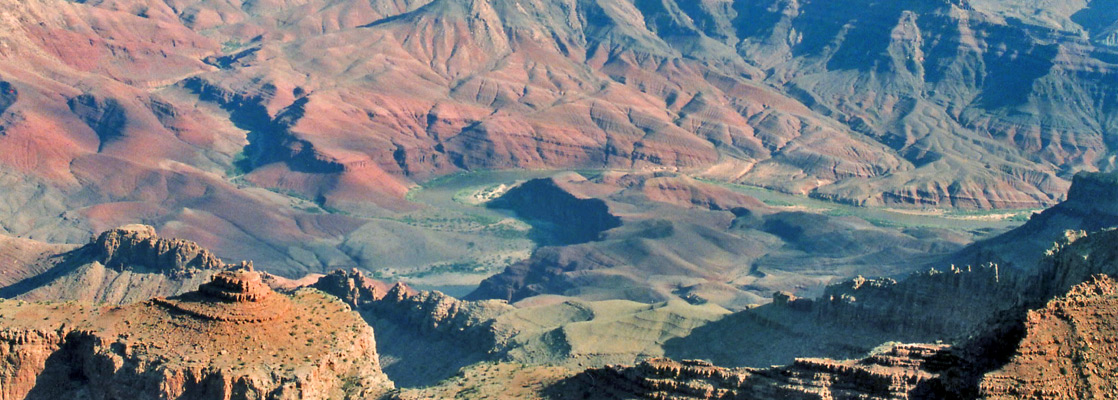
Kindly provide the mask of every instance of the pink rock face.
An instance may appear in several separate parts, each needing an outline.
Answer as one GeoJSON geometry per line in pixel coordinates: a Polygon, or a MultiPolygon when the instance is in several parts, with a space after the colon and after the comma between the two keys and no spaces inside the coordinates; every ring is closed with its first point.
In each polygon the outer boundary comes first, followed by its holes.
{"type": "Polygon", "coordinates": [[[252,259],[293,276],[338,265],[329,261],[310,266],[281,249],[351,233],[368,217],[415,209],[405,195],[418,182],[461,170],[599,168],[678,171],[724,181],[744,182],[856,204],[977,208],[1024,208],[1053,204],[1067,191],[1069,171],[1107,168],[1105,133],[1115,129],[1108,97],[1116,80],[1099,42],[1068,37],[1110,38],[1103,26],[1073,27],[1072,8],[1050,11],[1070,21],[1055,28],[1027,18],[1024,27],[1006,25],[1006,11],[954,5],[950,2],[853,3],[845,6],[775,2],[670,2],[666,5],[620,0],[604,5],[544,1],[525,5],[511,1],[415,0],[263,2],[241,7],[222,2],[122,0],[76,1],[0,1],[9,20],[0,51],[0,176],[17,204],[0,217],[17,235],[40,231],[70,241],[135,220],[155,221],[222,254],[252,259]],[[260,186],[347,214],[315,215],[301,207],[277,206],[277,200],[246,186],[260,186]],[[1022,49],[1020,54],[989,49],[1022,49]]]}

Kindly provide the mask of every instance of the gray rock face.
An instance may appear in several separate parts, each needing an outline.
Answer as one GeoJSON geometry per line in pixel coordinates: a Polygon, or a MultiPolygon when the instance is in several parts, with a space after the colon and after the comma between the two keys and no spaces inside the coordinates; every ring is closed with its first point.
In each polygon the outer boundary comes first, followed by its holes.
{"type": "Polygon", "coordinates": [[[0,297],[37,301],[49,301],[72,300],[126,304],[145,300],[153,297],[178,295],[193,290],[219,272],[231,268],[252,268],[252,263],[226,264],[213,253],[190,241],[157,237],[154,227],[143,225],[128,225],[103,232],[92,242],[82,247],[50,258],[51,267],[42,273],[0,289],[0,297]]]}
{"type": "Polygon", "coordinates": [[[173,239],[159,238],[153,227],[144,225],[129,225],[103,232],[92,245],[93,257],[108,268],[120,271],[160,272],[172,278],[188,277],[201,271],[222,269],[227,266],[213,253],[190,241],[173,239]]]}

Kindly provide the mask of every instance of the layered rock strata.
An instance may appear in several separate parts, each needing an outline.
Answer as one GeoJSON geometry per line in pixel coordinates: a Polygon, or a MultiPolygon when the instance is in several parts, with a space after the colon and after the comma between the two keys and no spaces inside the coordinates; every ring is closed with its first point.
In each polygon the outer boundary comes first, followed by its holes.
{"type": "Polygon", "coordinates": [[[127,225],[122,227],[109,230],[99,235],[86,249],[92,258],[109,268],[119,271],[145,271],[158,272],[173,278],[189,277],[202,272],[223,269],[226,265],[216,255],[193,242],[184,240],[161,238],[157,236],[154,228],[146,225],[127,225]]]}
{"type": "Polygon", "coordinates": [[[51,305],[9,301],[0,302],[0,353],[4,359],[0,374],[3,399],[93,398],[292,399],[370,398],[393,386],[380,370],[372,329],[343,303],[313,290],[299,290],[290,295],[275,293],[262,284],[259,274],[252,270],[224,271],[199,292],[120,307],[89,306],[73,303],[51,305]]]}
{"type": "Polygon", "coordinates": [[[251,261],[228,265],[210,251],[191,241],[158,237],[153,227],[145,225],[128,225],[106,231],[86,245],[50,258],[48,269],[38,275],[31,276],[0,289],[0,297],[37,301],[56,300],[71,300],[125,304],[141,301],[154,297],[179,295],[188,292],[209,281],[213,275],[221,271],[236,268],[252,268],[251,261]]]}
{"type": "MultiPolygon", "coordinates": [[[[837,361],[826,359],[797,359],[792,365],[762,369],[741,368],[737,369],[722,368],[704,361],[676,361],[668,359],[651,359],[632,367],[615,366],[589,370],[559,385],[570,388],[585,385],[584,393],[591,394],[590,398],[634,398],[666,400],[717,399],[861,399],[867,400],[913,398],[927,395],[935,375],[922,368],[947,347],[940,345],[897,345],[860,360],[837,361]]],[[[565,395],[576,398],[577,394],[566,390],[565,395]]]]}
{"type": "Polygon", "coordinates": [[[1118,383],[1112,378],[1118,375],[1118,284],[1110,275],[1098,275],[1072,288],[1066,296],[1049,301],[1045,307],[1028,312],[1024,324],[1024,335],[1010,361],[1000,368],[985,375],[979,385],[980,396],[987,399],[1036,399],[1107,398],[1118,392],[1118,383]]]}

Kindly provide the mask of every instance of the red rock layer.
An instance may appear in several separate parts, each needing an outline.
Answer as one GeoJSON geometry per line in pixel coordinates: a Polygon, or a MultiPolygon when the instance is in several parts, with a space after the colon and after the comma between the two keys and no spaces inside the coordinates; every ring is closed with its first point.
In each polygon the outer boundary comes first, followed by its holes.
{"type": "Polygon", "coordinates": [[[0,300],[0,399],[114,398],[155,399],[174,398],[209,399],[303,399],[372,398],[393,386],[380,370],[372,329],[344,304],[313,290],[301,290],[285,296],[260,286],[256,272],[244,271],[217,279],[223,293],[254,293],[229,302],[230,296],[199,293],[119,307],[88,306],[77,303],[49,305],[0,300]]]}
{"type": "Polygon", "coordinates": [[[1113,377],[1118,377],[1118,285],[1110,275],[1098,275],[1075,287],[1064,296],[1050,301],[1044,308],[1029,311],[1025,323],[1025,335],[1012,359],[1003,367],[986,375],[980,384],[981,395],[988,399],[1034,399],[1109,398],[1118,393],[1118,384],[1113,377]]]}

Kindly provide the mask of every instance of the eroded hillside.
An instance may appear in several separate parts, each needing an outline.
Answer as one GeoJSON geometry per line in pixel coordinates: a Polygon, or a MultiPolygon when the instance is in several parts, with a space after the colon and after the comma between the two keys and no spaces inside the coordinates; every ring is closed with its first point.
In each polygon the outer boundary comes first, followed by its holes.
{"type": "MultiPolygon", "coordinates": [[[[193,240],[228,258],[249,259],[292,277],[348,266],[370,252],[385,251],[371,235],[399,227],[383,220],[420,208],[405,197],[414,184],[458,171],[488,169],[573,169],[671,170],[726,182],[741,182],[853,204],[979,208],[1036,208],[1061,200],[1075,171],[1112,169],[1109,132],[1115,130],[1113,23],[1104,4],[1077,2],[1062,6],[989,0],[952,1],[852,2],[741,0],[722,2],[595,0],[274,1],[262,2],[167,0],[9,1],[0,4],[4,33],[0,49],[0,180],[8,192],[0,207],[0,228],[7,234],[53,242],[81,243],[93,233],[139,220],[173,236],[193,240]]],[[[455,234],[422,229],[422,237],[441,249],[438,261],[410,258],[399,269],[429,269],[437,263],[469,263],[509,254],[493,248],[471,249],[455,234]],[[477,252],[462,260],[449,254],[477,252]]]]}
{"type": "Polygon", "coordinates": [[[365,398],[389,390],[393,385],[380,371],[372,330],[337,299],[305,289],[289,295],[275,293],[262,283],[259,273],[249,270],[222,271],[196,291],[179,296],[155,299],[122,307],[113,307],[70,302],[47,304],[8,300],[0,302],[0,337],[5,363],[1,377],[4,398],[54,399],[59,398],[178,398],[218,399],[239,398],[365,398]]]}

